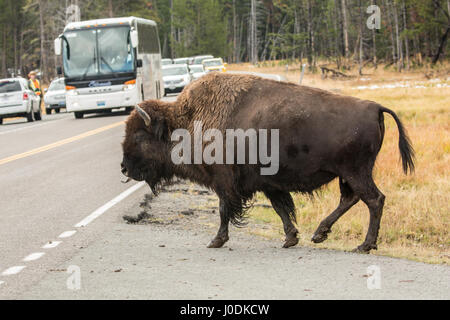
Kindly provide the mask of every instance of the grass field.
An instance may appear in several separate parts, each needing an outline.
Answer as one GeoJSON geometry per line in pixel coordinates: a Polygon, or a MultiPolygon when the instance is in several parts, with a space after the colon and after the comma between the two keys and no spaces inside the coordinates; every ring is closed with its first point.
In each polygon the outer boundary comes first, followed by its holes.
{"type": "MultiPolygon", "coordinates": [[[[439,263],[450,264],[450,240],[449,236],[450,216],[450,66],[442,65],[434,69],[424,69],[400,73],[380,67],[376,70],[372,69],[364,69],[365,75],[361,77],[355,76],[349,80],[323,79],[320,74],[305,73],[303,84],[334,91],[338,93],[375,101],[395,111],[405,124],[416,152],[416,173],[409,176],[404,175],[399,161],[398,140],[398,129],[390,116],[385,116],[386,130],[384,143],[379,155],[374,173],[375,181],[386,197],[377,250],[374,254],[405,258],[431,263],[439,263]],[[404,88],[357,89],[358,86],[363,86],[391,84],[395,87],[399,83],[412,87],[404,88]]],[[[300,232],[300,245],[308,245],[320,247],[347,250],[352,249],[363,242],[367,230],[369,219],[368,209],[362,202],[358,203],[335,224],[327,241],[319,245],[311,244],[310,238],[321,221],[335,209],[339,200],[339,188],[336,180],[320,190],[315,198],[299,194],[294,195],[297,208],[298,228],[300,232]]],[[[281,221],[273,210],[263,204],[270,204],[262,195],[258,195],[257,204],[250,212],[253,233],[273,238],[284,238],[281,221]]],[[[300,78],[300,65],[289,66],[287,73],[284,65],[269,65],[258,67],[243,65],[230,65],[228,69],[281,74],[294,83],[300,78]]]]}

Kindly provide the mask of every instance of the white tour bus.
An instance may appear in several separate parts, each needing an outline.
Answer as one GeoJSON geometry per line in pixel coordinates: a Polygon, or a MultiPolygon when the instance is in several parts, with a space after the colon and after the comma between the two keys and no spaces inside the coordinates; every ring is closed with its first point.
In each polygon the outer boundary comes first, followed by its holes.
{"type": "Polygon", "coordinates": [[[160,46],[157,28],[155,21],[132,17],[114,18],[71,23],[66,26],[63,33],[55,41],[55,55],[62,55],[63,69],[58,67],[58,74],[64,74],[67,93],[66,106],[68,112],[74,112],[77,119],[82,117],[87,113],[96,113],[109,111],[113,109],[124,108],[129,112],[138,103],[146,99],[160,99],[164,94],[164,86],[162,78],[160,46]]]}

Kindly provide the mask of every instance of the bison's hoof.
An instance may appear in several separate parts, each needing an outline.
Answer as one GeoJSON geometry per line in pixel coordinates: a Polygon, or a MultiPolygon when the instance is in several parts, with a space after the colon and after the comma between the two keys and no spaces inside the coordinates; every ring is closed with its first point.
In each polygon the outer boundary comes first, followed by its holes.
{"type": "Polygon", "coordinates": [[[321,228],[319,227],[316,231],[311,240],[312,242],[316,243],[320,243],[324,241],[328,238],[328,233],[329,233],[332,231],[328,228],[321,228]]]}
{"type": "Polygon", "coordinates": [[[325,233],[321,233],[323,234],[314,234],[311,240],[312,242],[316,243],[320,243],[326,240],[327,238],[327,234],[325,233]]]}
{"type": "Polygon", "coordinates": [[[218,237],[216,237],[209,243],[207,247],[210,248],[220,248],[228,241],[228,237],[227,239],[223,239],[218,237]]]}
{"type": "Polygon", "coordinates": [[[362,244],[353,250],[352,252],[356,253],[369,254],[371,250],[377,250],[377,246],[376,244],[370,245],[372,244],[362,244]]]}
{"type": "Polygon", "coordinates": [[[283,243],[283,248],[287,248],[297,245],[299,241],[297,237],[286,238],[284,245],[283,243]]]}

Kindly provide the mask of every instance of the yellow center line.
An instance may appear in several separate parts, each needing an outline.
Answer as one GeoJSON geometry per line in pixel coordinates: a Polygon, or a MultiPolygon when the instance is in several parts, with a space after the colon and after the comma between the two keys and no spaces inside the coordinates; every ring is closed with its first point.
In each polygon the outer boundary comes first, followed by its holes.
{"type": "Polygon", "coordinates": [[[108,130],[119,126],[125,123],[124,121],[120,121],[107,126],[101,127],[69,138],[65,139],[37,148],[31,150],[26,152],[5,158],[0,160],[0,166],[10,162],[24,158],[46,151],[80,140],[91,136],[108,130]]]}

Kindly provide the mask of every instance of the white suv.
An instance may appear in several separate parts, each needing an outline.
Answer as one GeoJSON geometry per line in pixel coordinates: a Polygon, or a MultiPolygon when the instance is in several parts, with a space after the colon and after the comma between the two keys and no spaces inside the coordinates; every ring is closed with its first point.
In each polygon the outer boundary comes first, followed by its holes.
{"type": "Polygon", "coordinates": [[[9,79],[4,79],[0,80],[0,124],[2,124],[4,118],[19,117],[26,117],[29,123],[37,120],[41,120],[40,98],[36,94],[36,93],[29,89],[27,80],[22,78],[13,78],[9,79]]]}

